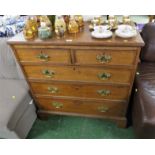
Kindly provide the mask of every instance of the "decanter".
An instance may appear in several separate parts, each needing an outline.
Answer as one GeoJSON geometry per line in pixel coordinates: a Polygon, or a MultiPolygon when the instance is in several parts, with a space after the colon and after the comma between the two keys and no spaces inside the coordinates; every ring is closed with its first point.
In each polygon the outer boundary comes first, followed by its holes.
{"type": "Polygon", "coordinates": [[[108,24],[111,30],[112,29],[114,29],[112,30],[117,29],[118,25],[117,17],[112,15],[110,15],[108,20],[108,24]]]}
{"type": "Polygon", "coordinates": [[[24,38],[28,40],[35,39],[38,35],[38,27],[37,20],[35,16],[32,16],[28,17],[28,18],[26,22],[25,26],[23,30],[24,38]]]}
{"type": "Polygon", "coordinates": [[[79,28],[82,28],[84,25],[83,16],[81,15],[75,15],[74,17],[76,22],[78,23],[79,28]]]}
{"type": "Polygon", "coordinates": [[[78,33],[79,32],[79,28],[78,24],[75,20],[74,16],[71,16],[70,19],[68,27],[68,32],[71,33],[78,33]]]}
{"type": "Polygon", "coordinates": [[[131,21],[132,22],[130,18],[130,16],[126,15],[125,14],[122,18],[123,25],[124,24],[131,25],[131,21]]]}
{"type": "Polygon", "coordinates": [[[64,32],[66,32],[66,24],[62,16],[56,16],[55,23],[55,32],[57,32],[60,28],[63,29],[64,32]]]}

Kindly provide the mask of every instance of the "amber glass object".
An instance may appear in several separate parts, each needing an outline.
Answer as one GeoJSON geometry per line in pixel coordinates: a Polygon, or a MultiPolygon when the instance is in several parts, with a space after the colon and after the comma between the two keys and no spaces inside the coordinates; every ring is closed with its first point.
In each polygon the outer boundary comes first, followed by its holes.
{"type": "Polygon", "coordinates": [[[68,15],[63,15],[63,18],[67,26],[69,23],[70,16],[68,15]]]}
{"type": "Polygon", "coordinates": [[[79,28],[78,24],[75,20],[73,16],[70,18],[70,19],[68,27],[68,32],[71,33],[78,33],[79,32],[79,28]]]}
{"type": "Polygon", "coordinates": [[[25,39],[30,40],[35,39],[37,37],[38,33],[38,29],[37,18],[34,16],[32,16],[28,18],[25,25],[23,32],[24,36],[25,39]]]}
{"type": "Polygon", "coordinates": [[[76,22],[78,23],[79,28],[82,28],[84,25],[83,16],[81,15],[75,15],[74,17],[76,22]]]}
{"type": "Polygon", "coordinates": [[[66,29],[68,32],[68,28],[70,17],[70,15],[63,15],[63,18],[66,24],[66,29]]]}

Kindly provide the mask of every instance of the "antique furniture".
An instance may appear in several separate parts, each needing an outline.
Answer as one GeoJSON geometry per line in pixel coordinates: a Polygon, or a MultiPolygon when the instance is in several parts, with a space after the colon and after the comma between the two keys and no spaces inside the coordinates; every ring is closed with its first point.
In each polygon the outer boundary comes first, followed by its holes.
{"type": "Polygon", "coordinates": [[[7,43],[8,38],[1,38],[0,41],[0,138],[26,138],[33,124],[36,119],[36,109],[33,103],[33,100],[29,93],[29,90],[27,85],[19,68],[16,64],[11,50],[7,43]]]}
{"type": "Polygon", "coordinates": [[[44,41],[37,39],[33,41],[26,41],[23,36],[23,34],[20,34],[8,41],[13,50],[17,60],[21,67],[26,78],[38,107],[38,114],[42,115],[45,114],[57,114],[103,118],[115,121],[120,127],[126,127],[126,113],[129,99],[137,65],[140,49],[144,44],[139,34],[134,38],[126,40],[114,36],[109,39],[93,39],[89,31],[88,24],[85,24],[85,28],[83,32],[75,34],[66,34],[64,38],[60,39],[54,38],[44,41]]]}
{"type": "Polygon", "coordinates": [[[155,23],[150,23],[145,25],[142,31],[142,36],[145,42],[145,46],[142,48],[140,57],[141,61],[138,66],[137,74],[135,82],[135,92],[133,106],[133,114],[132,112],[133,125],[136,135],[139,138],[155,138],[155,23]]]}

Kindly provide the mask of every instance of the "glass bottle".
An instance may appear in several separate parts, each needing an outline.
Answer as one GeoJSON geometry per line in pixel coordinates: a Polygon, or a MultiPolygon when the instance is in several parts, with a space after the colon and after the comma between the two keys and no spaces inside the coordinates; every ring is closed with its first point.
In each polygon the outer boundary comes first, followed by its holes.
{"type": "Polygon", "coordinates": [[[43,40],[46,39],[50,38],[52,35],[51,28],[45,25],[47,24],[45,22],[41,22],[41,26],[38,30],[38,37],[43,40]]]}
{"type": "Polygon", "coordinates": [[[38,33],[38,29],[37,18],[34,16],[29,16],[26,22],[23,32],[25,39],[29,40],[34,39],[37,37],[38,33]]]}
{"type": "Polygon", "coordinates": [[[78,24],[75,20],[73,16],[71,16],[70,19],[68,27],[68,32],[71,33],[78,33],[79,32],[79,28],[78,24]]]}
{"type": "Polygon", "coordinates": [[[126,15],[125,17],[125,14],[122,18],[123,25],[124,24],[131,25],[131,21],[130,16],[126,15]]]}
{"type": "Polygon", "coordinates": [[[47,16],[52,24],[52,30],[56,29],[55,28],[55,19],[56,15],[49,15],[47,16]]]}
{"type": "Polygon", "coordinates": [[[110,15],[108,20],[108,24],[110,28],[111,29],[117,29],[118,23],[116,16],[110,15]]]}
{"type": "Polygon", "coordinates": [[[47,18],[49,17],[45,15],[41,15],[40,18],[40,23],[46,23],[46,27],[47,26],[52,28],[52,24],[49,18],[47,18]]]}
{"type": "Polygon", "coordinates": [[[57,32],[60,28],[63,29],[64,32],[66,32],[66,24],[62,16],[56,16],[55,23],[55,32],[57,32]]]}
{"type": "Polygon", "coordinates": [[[66,28],[68,32],[68,27],[69,23],[70,15],[63,15],[63,18],[66,24],[66,28]]]}
{"type": "Polygon", "coordinates": [[[75,15],[74,17],[76,22],[78,23],[79,28],[82,28],[84,25],[83,16],[81,15],[75,15]]]}
{"type": "Polygon", "coordinates": [[[102,24],[101,23],[101,16],[94,16],[94,17],[91,21],[92,25],[95,26],[102,24]]]}

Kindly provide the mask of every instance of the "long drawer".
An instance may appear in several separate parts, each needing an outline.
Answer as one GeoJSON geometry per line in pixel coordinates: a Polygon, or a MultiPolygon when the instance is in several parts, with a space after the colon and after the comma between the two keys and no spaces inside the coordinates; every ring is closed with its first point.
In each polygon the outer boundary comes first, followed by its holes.
{"type": "Polygon", "coordinates": [[[55,63],[68,64],[71,62],[69,50],[63,49],[41,49],[37,48],[39,49],[33,48],[35,49],[27,48],[22,48],[24,49],[20,48],[22,49],[17,49],[17,51],[16,51],[19,58],[21,62],[22,63],[26,63],[24,62],[31,63],[36,63],[43,62],[57,64],[55,63]]]}
{"type": "Polygon", "coordinates": [[[92,85],[79,84],[81,85],[66,83],[61,84],[59,83],[45,83],[31,82],[30,85],[34,93],[38,95],[42,95],[57,96],[68,96],[72,97],[89,98],[103,99],[118,100],[127,100],[129,92],[129,87],[119,86],[98,85],[92,85]]]}
{"type": "Polygon", "coordinates": [[[123,102],[109,102],[91,101],[75,100],[63,99],[41,98],[37,98],[37,101],[39,105],[41,108],[42,109],[47,111],[60,112],[74,113],[81,114],[97,115],[100,116],[116,116],[121,117],[119,116],[124,116],[124,115],[126,111],[126,104],[123,102]]]}
{"type": "Polygon", "coordinates": [[[90,64],[101,65],[105,64],[110,65],[134,65],[136,56],[136,52],[134,50],[130,49],[126,50],[127,51],[123,50],[112,49],[110,50],[77,50],[75,51],[76,59],[76,63],[79,64],[90,64]]]}
{"type": "Polygon", "coordinates": [[[126,69],[116,69],[112,68],[94,67],[80,67],[62,66],[23,66],[23,68],[29,80],[30,79],[34,79],[51,80],[55,80],[64,81],[62,80],[69,81],[84,81],[89,82],[114,83],[128,83],[129,85],[131,78],[132,74],[132,70],[126,69]]]}

